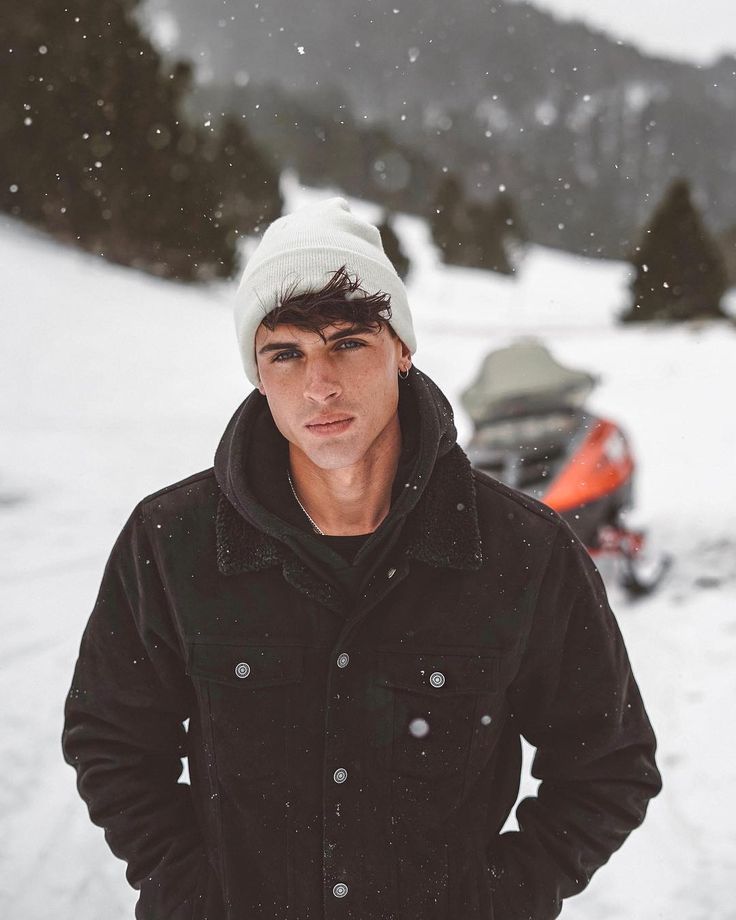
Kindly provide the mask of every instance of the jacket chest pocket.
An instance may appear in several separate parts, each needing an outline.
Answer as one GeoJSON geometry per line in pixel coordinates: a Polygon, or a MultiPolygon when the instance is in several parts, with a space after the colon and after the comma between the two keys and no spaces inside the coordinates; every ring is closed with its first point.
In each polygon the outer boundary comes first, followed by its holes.
{"type": "Polygon", "coordinates": [[[498,654],[483,652],[483,654],[427,653],[385,653],[378,657],[378,681],[391,695],[391,732],[385,749],[389,770],[404,777],[430,781],[464,776],[469,766],[491,746],[494,711],[498,711],[498,654]]]}
{"type": "Polygon", "coordinates": [[[287,747],[293,716],[293,695],[303,675],[303,649],[299,647],[240,644],[235,645],[198,641],[190,645],[188,672],[198,686],[203,704],[208,711],[202,715],[209,723],[212,752],[220,779],[249,781],[282,772],[287,764],[287,747]]]}

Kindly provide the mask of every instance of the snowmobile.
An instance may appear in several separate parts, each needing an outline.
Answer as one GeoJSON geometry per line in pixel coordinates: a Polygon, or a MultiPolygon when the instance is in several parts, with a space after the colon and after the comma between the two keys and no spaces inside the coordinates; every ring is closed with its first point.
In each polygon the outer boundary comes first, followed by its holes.
{"type": "Polygon", "coordinates": [[[634,460],[628,440],[618,424],[586,411],[583,404],[599,380],[588,372],[569,369],[558,363],[544,345],[535,339],[523,339],[509,346],[487,354],[475,380],[459,397],[475,428],[467,450],[471,464],[497,479],[549,505],[564,518],[597,562],[612,562],[612,568],[626,591],[633,596],[648,594],[659,584],[671,562],[668,556],[651,552],[644,530],[632,525],[634,460]]]}

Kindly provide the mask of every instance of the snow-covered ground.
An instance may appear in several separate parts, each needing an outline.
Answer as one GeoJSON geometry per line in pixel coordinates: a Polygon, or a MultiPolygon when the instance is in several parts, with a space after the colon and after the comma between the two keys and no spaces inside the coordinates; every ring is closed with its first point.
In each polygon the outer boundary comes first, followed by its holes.
{"type": "MultiPolygon", "coordinates": [[[[0,740],[0,916],[9,920],[130,920],[135,896],[124,882],[123,865],[108,853],[101,832],[90,824],[59,750],[62,708],[84,623],[92,606],[107,554],[130,509],[143,495],[209,465],[227,418],[250,389],[239,364],[230,311],[231,284],[199,289],[161,282],[61,247],[14,222],[0,218],[0,263],[3,267],[0,410],[4,444],[0,459],[0,713],[3,730],[0,740]]],[[[736,382],[736,330],[724,325],[670,329],[620,328],[613,321],[626,302],[627,267],[532,248],[517,280],[440,266],[422,222],[403,216],[396,228],[416,260],[408,286],[418,335],[417,366],[436,380],[454,402],[488,349],[526,334],[540,335],[560,360],[601,374],[591,407],[623,423],[639,458],[638,503],[656,538],[676,557],[671,575],[656,596],[631,604],[612,586],[611,595],[659,741],[665,790],[651,805],[647,820],[580,896],[566,903],[565,920],[736,920],[736,729],[731,707],[736,695],[736,480],[732,472],[736,418],[729,402],[736,382]]],[[[285,188],[292,207],[315,195],[290,181],[285,188]]],[[[458,407],[459,439],[466,441],[471,429],[458,407]]]]}

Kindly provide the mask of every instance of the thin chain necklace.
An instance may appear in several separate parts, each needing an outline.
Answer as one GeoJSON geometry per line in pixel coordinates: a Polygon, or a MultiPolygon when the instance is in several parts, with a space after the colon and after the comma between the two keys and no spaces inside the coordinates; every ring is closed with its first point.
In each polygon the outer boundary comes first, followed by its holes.
{"type": "Polygon", "coordinates": [[[287,467],[287,476],[290,487],[296,501],[303,512],[311,524],[315,532],[319,535],[325,536],[324,531],[322,531],[311,517],[303,505],[298,496],[292,481],[290,474],[290,471],[287,467]]]}

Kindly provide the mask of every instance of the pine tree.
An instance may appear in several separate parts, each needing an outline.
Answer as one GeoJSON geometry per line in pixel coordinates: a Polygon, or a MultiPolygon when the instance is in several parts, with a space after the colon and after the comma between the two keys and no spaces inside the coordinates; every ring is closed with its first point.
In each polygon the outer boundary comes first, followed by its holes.
{"type": "Polygon", "coordinates": [[[403,249],[400,241],[396,233],[389,215],[386,212],[378,228],[384,250],[402,280],[406,278],[408,274],[410,266],[410,261],[403,249]]]}
{"type": "Polygon", "coordinates": [[[209,155],[213,162],[214,183],[220,200],[218,207],[223,219],[230,225],[238,235],[256,234],[280,215],[283,204],[278,185],[278,176],[268,161],[265,153],[256,146],[242,122],[232,115],[227,115],[215,139],[214,145],[209,155]]]}
{"type": "Polygon", "coordinates": [[[435,244],[441,249],[446,264],[478,268],[509,274],[514,274],[522,255],[523,235],[511,197],[502,193],[490,204],[466,201],[459,178],[451,174],[446,174],[439,183],[430,215],[430,225],[435,244]]]}
{"type": "Polygon", "coordinates": [[[631,287],[634,303],[622,318],[623,322],[660,320],[675,321],[726,316],[721,308],[721,299],[728,285],[723,257],[692,202],[688,183],[680,178],[671,185],[655,213],[632,260],[636,271],[631,287]]]}
{"type": "Polygon", "coordinates": [[[234,227],[223,214],[213,158],[206,156],[210,141],[205,133],[188,125],[181,112],[192,77],[190,65],[165,65],[132,16],[140,0],[99,0],[91,5],[80,0],[36,0],[31,4],[15,4],[1,17],[0,80],[4,88],[0,112],[0,174],[7,178],[0,188],[0,208],[106,258],[170,277],[186,280],[231,275],[235,265],[234,227]]]}
{"type": "Polygon", "coordinates": [[[736,223],[723,231],[719,234],[717,242],[725,263],[728,281],[729,286],[736,286],[736,223]]]}
{"type": "Polygon", "coordinates": [[[525,245],[528,239],[526,230],[519,215],[513,197],[506,191],[501,191],[497,196],[491,207],[491,220],[501,241],[499,262],[495,270],[507,274],[512,274],[516,272],[523,258],[525,245]]]}
{"type": "Polygon", "coordinates": [[[457,250],[463,244],[459,237],[459,231],[458,224],[464,204],[462,185],[458,177],[451,173],[445,173],[439,181],[432,203],[429,222],[433,240],[441,251],[443,260],[449,264],[457,264],[458,255],[457,250]]]}

